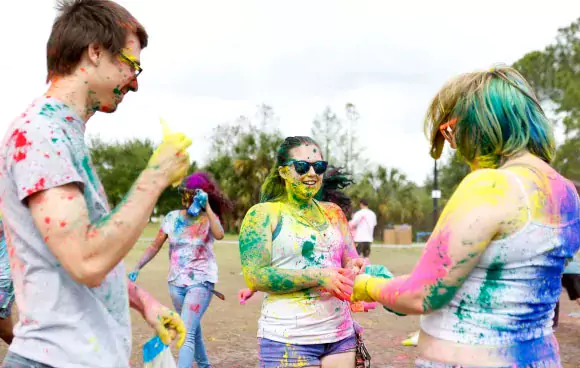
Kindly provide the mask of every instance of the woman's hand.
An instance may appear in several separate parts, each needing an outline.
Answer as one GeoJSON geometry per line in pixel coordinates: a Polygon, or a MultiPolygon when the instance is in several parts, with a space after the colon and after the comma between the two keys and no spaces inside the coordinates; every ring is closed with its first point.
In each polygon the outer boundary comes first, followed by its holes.
{"type": "Polygon", "coordinates": [[[245,304],[247,300],[251,298],[255,292],[256,291],[254,291],[250,289],[242,289],[238,291],[238,298],[241,305],[245,304]]]}
{"type": "Polygon", "coordinates": [[[324,289],[339,299],[345,301],[349,301],[353,290],[354,273],[351,270],[342,268],[330,268],[322,270],[322,285],[324,289]]]}

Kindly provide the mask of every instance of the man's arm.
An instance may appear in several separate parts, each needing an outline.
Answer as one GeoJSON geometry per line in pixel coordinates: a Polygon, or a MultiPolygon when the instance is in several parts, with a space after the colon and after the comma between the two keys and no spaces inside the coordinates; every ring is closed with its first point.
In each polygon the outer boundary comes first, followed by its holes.
{"type": "Polygon", "coordinates": [[[122,260],[135,243],[146,225],[158,198],[167,183],[166,179],[156,171],[148,169],[141,174],[125,199],[111,214],[94,224],[90,223],[87,206],[83,195],[76,184],[68,184],[38,192],[28,197],[28,205],[35,223],[50,250],[76,281],[90,287],[97,287],[109,272],[122,260]]]}
{"type": "MultiPolygon", "coordinates": [[[[151,158],[147,167],[141,174],[124,200],[109,214],[96,223],[90,223],[86,202],[77,184],[72,182],[55,185],[44,190],[35,189],[22,198],[27,203],[36,226],[48,247],[62,265],[76,281],[90,287],[97,287],[106,276],[125,256],[134,245],[145,226],[157,200],[163,189],[169,184],[181,179],[186,175],[189,164],[188,155],[184,150],[192,143],[183,134],[178,133],[166,136],[151,158]]],[[[15,162],[13,169],[18,171],[17,177],[24,181],[27,176],[27,167],[21,162],[15,162]]],[[[61,155],[52,155],[53,167],[62,167],[70,165],[61,155]]],[[[48,171],[46,175],[61,175],[61,171],[48,171]]],[[[52,149],[50,145],[45,144],[42,148],[52,149]]]]}
{"type": "Polygon", "coordinates": [[[130,306],[141,314],[147,323],[154,328],[164,344],[169,345],[174,336],[172,336],[173,333],[178,335],[177,347],[180,348],[183,344],[185,340],[186,332],[183,322],[179,315],[161,304],[144,290],[138,287],[135,283],[128,281],[128,293],[130,306]]]}

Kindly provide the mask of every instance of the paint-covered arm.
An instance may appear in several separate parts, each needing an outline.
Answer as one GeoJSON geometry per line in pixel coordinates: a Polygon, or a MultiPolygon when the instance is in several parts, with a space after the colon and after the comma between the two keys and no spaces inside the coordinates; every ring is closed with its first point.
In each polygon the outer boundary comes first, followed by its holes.
{"type": "Polygon", "coordinates": [[[344,240],[344,246],[341,263],[344,268],[353,270],[356,275],[364,271],[364,267],[369,263],[363,258],[358,255],[347,218],[341,208],[337,205],[333,203],[325,203],[326,206],[329,206],[328,213],[336,219],[344,240]]]}
{"type": "Polygon", "coordinates": [[[179,315],[160,303],[144,290],[138,287],[135,283],[128,281],[128,291],[130,307],[138,311],[149,325],[154,329],[161,339],[166,345],[170,345],[173,338],[177,335],[177,347],[181,347],[185,341],[186,331],[184,324],[179,315]]]}
{"type": "Polygon", "coordinates": [[[351,293],[352,281],[345,275],[347,270],[326,268],[299,270],[289,270],[273,267],[271,265],[272,234],[277,224],[278,211],[273,203],[261,203],[251,208],[246,215],[242,224],[239,240],[240,253],[242,269],[246,283],[250,289],[276,294],[283,294],[320,286],[324,287],[330,292],[343,299],[351,293]]]}
{"type": "Polygon", "coordinates": [[[149,247],[145,250],[143,255],[140,259],[135,267],[134,271],[138,271],[141,269],[156,256],[162,247],[166,240],[168,236],[161,228],[157,235],[149,247]]]}
{"type": "Polygon", "coordinates": [[[387,280],[360,275],[355,282],[353,300],[375,300],[394,311],[407,314],[420,314],[441,308],[449,303],[477,263],[490,242],[500,231],[502,221],[510,218],[515,219],[519,214],[516,206],[506,205],[516,194],[512,193],[506,175],[498,170],[479,170],[470,174],[463,180],[443,211],[441,217],[418,262],[410,274],[387,280]]]}
{"type": "Polygon", "coordinates": [[[224,231],[220,221],[216,214],[213,211],[209,203],[209,201],[206,206],[206,212],[208,216],[210,224],[210,229],[212,234],[215,239],[220,240],[224,238],[224,231]]]}
{"type": "Polygon", "coordinates": [[[152,170],[145,170],[137,180],[124,201],[107,216],[95,223],[91,223],[85,199],[77,184],[68,184],[36,193],[28,198],[29,207],[34,220],[47,245],[61,264],[77,282],[90,287],[97,287],[106,276],[125,256],[137,241],[149,218],[157,199],[165,185],[159,175],[152,170]]]}

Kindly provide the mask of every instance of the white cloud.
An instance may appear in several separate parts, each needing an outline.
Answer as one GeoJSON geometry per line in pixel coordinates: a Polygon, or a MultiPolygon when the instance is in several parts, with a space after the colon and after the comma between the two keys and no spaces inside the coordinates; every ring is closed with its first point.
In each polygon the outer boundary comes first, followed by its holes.
{"type": "MultiPolygon", "coordinates": [[[[160,135],[158,116],[163,115],[174,129],[182,129],[195,140],[190,156],[202,162],[209,151],[208,138],[214,126],[242,115],[253,115],[256,106],[264,102],[272,105],[280,120],[280,127],[286,135],[309,134],[312,118],[328,105],[341,113],[346,101],[356,104],[361,116],[359,134],[367,155],[372,162],[400,168],[414,180],[422,182],[433,166],[422,131],[422,120],[430,99],[447,79],[455,74],[488,67],[497,62],[511,63],[529,51],[542,48],[553,41],[559,27],[566,26],[580,15],[580,3],[576,0],[533,1],[515,0],[469,2],[452,0],[391,2],[381,1],[333,1],[329,0],[284,2],[263,0],[229,1],[126,0],[118,2],[127,7],[146,27],[150,35],[150,45],[142,54],[143,72],[138,93],[128,95],[116,114],[109,115],[99,114],[89,122],[87,132],[108,138],[148,137],[157,140],[160,135]]],[[[4,130],[11,120],[45,89],[45,45],[54,16],[53,2],[45,0],[26,0],[4,4],[0,25],[4,49],[0,67],[3,72],[2,107],[0,111],[0,129],[4,130]]]]}

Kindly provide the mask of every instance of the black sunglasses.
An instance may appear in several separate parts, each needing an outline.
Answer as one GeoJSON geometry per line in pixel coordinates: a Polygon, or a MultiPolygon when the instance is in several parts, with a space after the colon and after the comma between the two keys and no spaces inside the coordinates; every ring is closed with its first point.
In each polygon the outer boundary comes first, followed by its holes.
{"type": "Polygon", "coordinates": [[[292,160],[283,165],[288,166],[293,165],[296,171],[299,175],[303,175],[310,171],[310,167],[313,167],[316,174],[320,175],[326,172],[328,165],[328,161],[318,161],[311,163],[306,161],[300,160],[292,160]]]}

